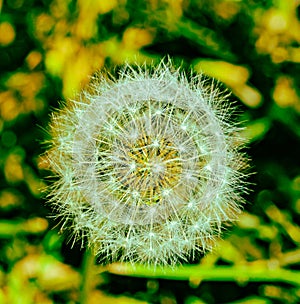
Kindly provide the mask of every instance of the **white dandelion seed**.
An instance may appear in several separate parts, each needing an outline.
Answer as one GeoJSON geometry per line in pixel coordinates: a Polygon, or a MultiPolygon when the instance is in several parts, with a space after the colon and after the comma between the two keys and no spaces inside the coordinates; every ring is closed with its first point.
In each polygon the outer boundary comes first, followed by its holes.
{"type": "Polygon", "coordinates": [[[50,130],[51,137],[50,148],[46,153],[51,168],[59,178],[50,187],[49,201],[56,206],[58,216],[71,221],[74,234],[79,237],[86,236],[89,244],[96,250],[97,256],[106,261],[125,261],[142,263],[152,265],[174,265],[207,250],[211,249],[224,224],[235,220],[243,200],[241,196],[246,190],[243,169],[245,165],[245,156],[239,151],[243,146],[238,134],[238,129],[229,119],[231,111],[224,96],[211,85],[207,87],[199,76],[188,78],[184,73],[173,68],[169,61],[167,64],[161,63],[155,68],[134,68],[127,66],[121,71],[118,79],[109,80],[103,75],[99,75],[91,90],[83,92],[78,100],[69,102],[67,106],[53,115],[50,130]]]}

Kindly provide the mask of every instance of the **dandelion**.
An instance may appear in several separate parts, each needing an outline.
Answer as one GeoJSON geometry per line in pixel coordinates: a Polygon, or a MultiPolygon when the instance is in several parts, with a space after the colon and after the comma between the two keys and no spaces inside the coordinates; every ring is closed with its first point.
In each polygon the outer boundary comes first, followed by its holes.
{"type": "Polygon", "coordinates": [[[200,76],[188,77],[179,69],[174,69],[171,63],[162,63],[153,68],[127,66],[120,71],[117,80],[101,74],[96,77],[88,90],[82,92],[76,101],[71,101],[61,110],[53,114],[50,126],[50,147],[46,154],[52,171],[58,176],[49,188],[49,201],[55,206],[57,215],[63,218],[63,228],[70,224],[75,237],[87,239],[89,246],[93,247],[97,256],[104,262],[126,261],[151,265],[174,265],[188,260],[212,248],[224,225],[236,219],[243,201],[241,196],[246,190],[244,179],[245,158],[241,150],[244,142],[240,139],[237,125],[231,122],[231,109],[226,98],[213,84],[207,85],[200,76]]]}

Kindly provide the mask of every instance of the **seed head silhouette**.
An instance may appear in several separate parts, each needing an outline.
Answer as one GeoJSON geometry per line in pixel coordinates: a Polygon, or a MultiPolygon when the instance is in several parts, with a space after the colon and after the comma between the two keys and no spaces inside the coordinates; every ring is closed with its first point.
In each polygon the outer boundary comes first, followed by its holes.
{"type": "Polygon", "coordinates": [[[92,83],[89,89],[81,93],[77,100],[69,101],[64,108],[53,114],[50,126],[50,147],[46,155],[52,171],[57,175],[57,179],[49,186],[49,200],[56,210],[57,216],[63,218],[63,228],[69,225],[76,238],[86,237],[89,246],[93,247],[96,255],[105,262],[122,261],[152,265],[175,265],[190,259],[212,248],[223,227],[236,219],[243,202],[242,194],[246,191],[244,168],[247,161],[241,150],[244,146],[239,134],[239,127],[231,121],[232,107],[227,99],[212,82],[208,84],[199,76],[188,76],[179,69],[175,69],[169,61],[150,68],[125,66],[120,72],[117,79],[109,78],[100,73],[92,83]]]}

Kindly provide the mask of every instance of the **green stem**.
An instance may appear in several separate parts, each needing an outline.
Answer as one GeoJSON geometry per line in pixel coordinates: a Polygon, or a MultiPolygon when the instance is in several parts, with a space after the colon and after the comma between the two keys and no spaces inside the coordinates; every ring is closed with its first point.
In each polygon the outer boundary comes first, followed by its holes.
{"type": "Polygon", "coordinates": [[[82,264],[82,279],[80,289],[80,304],[87,304],[89,299],[89,295],[92,288],[92,282],[93,277],[95,274],[95,268],[94,270],[95,262],[95,258],[91,248],[87,248],[85,252],[82,264]]]}
{"type": "Polygon", "coordinates": [[[284,282],[299,286],[300,286],[300,272],[278,268],[274,268],[260,267],[256,265],[217,266],[216,267],[201,265],[179,267],[175,269],[171,269],[157,268],[156,270],[141,266],[132,267],[129,265],[111,264],[108,269],[110,273],[129,276],[166,279],[175,280],[196,280],[200,281],[204,280],[219,281],[235,281],[243,283],[250,281],[263,282],[284,282]]]}

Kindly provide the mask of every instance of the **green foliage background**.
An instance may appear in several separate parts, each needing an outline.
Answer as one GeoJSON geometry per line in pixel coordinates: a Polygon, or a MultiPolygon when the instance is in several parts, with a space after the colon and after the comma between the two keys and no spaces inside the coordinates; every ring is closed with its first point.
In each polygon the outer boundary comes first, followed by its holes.
{"type": "Polygon", "coordinates": [[[121,0],[8,0],[0,2],[0,215],[0,303],[195,303],[300,303],[300,297],[300,115],[300,20],[300,2],[293,0],[210,0],[151,0],[147,1],[121,0]],[[245,135],[249,140],[249,152],[255,174],[250,179],[252,191],[247,198],[248,202],[236,225],[228,229],[214,252],[208,254],[196,264],[165,271],[140,268],[133,269],[126,265],[94,266],[91,254],[76,243],[72,246],[69,236],[59,234],[60,225],[50,217],[51,211],[45,204],[40,189],[44,186],[47,164],[41,156],[42,150],[40,143],[44,139],[50,112],[59,106],[59,101],[71,98],[89,81],[89,76],[98,70],[127,62],[156,62],[167,55],[185,68],[204,73],[221,81],[234,92],[231,100],[238,100],[241,112],[241,120],[246,121],[245,135]]]}

